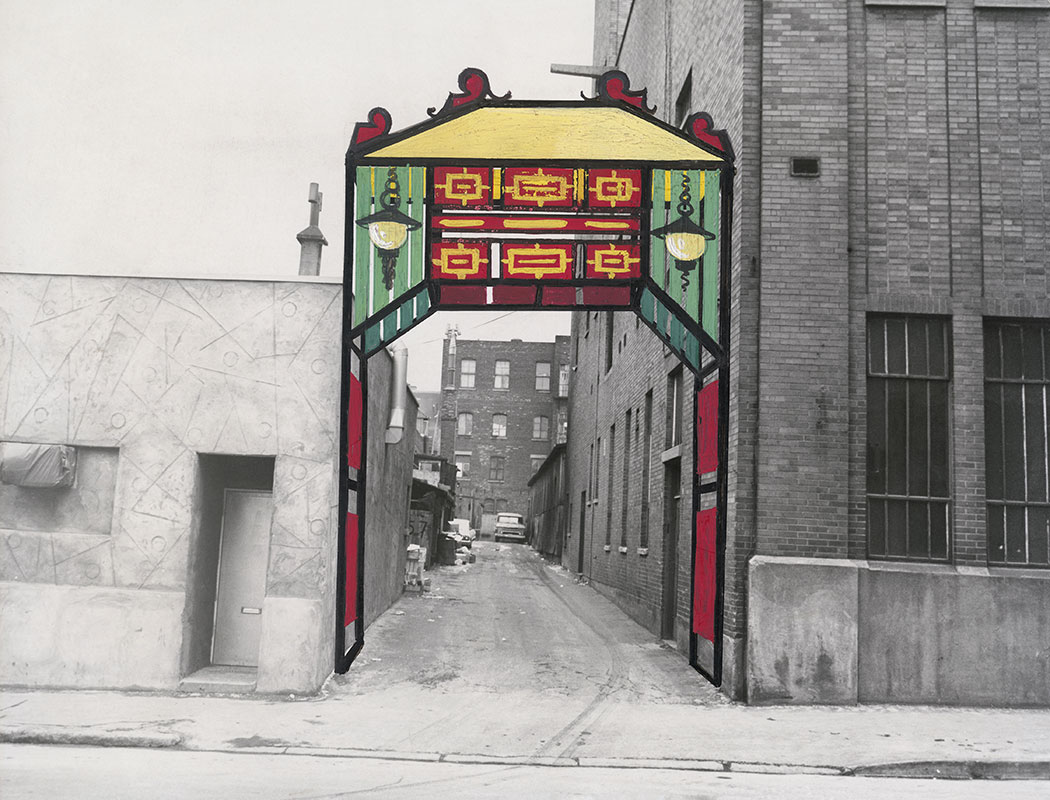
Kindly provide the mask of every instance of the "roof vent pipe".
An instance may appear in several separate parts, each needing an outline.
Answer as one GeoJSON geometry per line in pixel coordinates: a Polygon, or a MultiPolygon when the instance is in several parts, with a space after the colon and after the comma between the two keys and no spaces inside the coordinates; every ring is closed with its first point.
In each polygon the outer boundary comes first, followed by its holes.
{"type": "Polygon", "coordinates": [[[407,372],[408,350],[401,344],[395,344],[390,349],[393,360],[393,368],[390,387],[390,415],[385,437],[386,444],[396,444],[401,442],[404,433],[407,395],[407,372]]]}
{"type": "Polygon", "coordinates": [[[321,210],[323,195],[320,191],[317,183],[310,183],[309,202],[311,206],[310,217],[310,225],[298,234],[296,238],[301,245],[301,253],[299,269],[299,275],[308,276],[319,276],[322,247],[328,245],[327,241],[319,227],[319,215],[321,210]]]}

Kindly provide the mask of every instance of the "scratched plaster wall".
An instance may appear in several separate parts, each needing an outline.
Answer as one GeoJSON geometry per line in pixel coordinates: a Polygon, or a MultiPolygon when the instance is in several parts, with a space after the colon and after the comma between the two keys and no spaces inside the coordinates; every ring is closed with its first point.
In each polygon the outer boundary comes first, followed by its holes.
{"type": "MultiPolygon", "coordinates": [[[[94,509],[82,522],[42,525],[5,513],[0,516],[0,682],[8,684],[171,687],[178,682],[189,560],[199,525],[194,500],[199,478],[198,453],[275,456],[274,505],[259,672],[259,690],[307,690],[317,688],[331,669],[331,621],[333,617],[339,379],[341,287],[316,278],[289,282],[197,280],[0,274],[0,440],[61,443],[100,449],[93,460],[104,465],[107,453],[116,453],[116,473],[111,492],[91,492],[86,502],[94,509]]],[[[94,479],[82,473],[82,486],[94,479]]]]}

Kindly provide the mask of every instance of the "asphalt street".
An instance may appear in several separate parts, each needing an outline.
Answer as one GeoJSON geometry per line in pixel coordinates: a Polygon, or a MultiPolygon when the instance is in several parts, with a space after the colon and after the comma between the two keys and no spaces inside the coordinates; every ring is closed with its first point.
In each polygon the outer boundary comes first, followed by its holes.
{"type": "Polygon", "coordinates": [[[1050,797],[1050,718],[1044,710],[939,708],[894,706],[823,707],[751,706],[730,703],[689,666],[683,656],[633,621],[601,594],[521,544],[476,544],[477,563],[432,570],[430,593],[408,592],[366,631],[366,645],[348,674],[331,679],[319,696],[190,696],[172,693],[6,690],[0,696],[0,762],[0,797],[166,798],[171,797],[275,798],[378,797],[808,797],[1050,797]],[[966,777],[1026,778],[1034,780],[947,780],[966,777]]]}

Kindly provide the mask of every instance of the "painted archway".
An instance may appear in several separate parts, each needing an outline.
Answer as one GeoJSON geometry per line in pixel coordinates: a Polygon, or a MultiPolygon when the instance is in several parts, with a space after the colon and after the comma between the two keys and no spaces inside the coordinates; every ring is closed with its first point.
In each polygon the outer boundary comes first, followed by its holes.
{"type": "Polygon", "coordinates": [[[484,72],[467,68],[440,110],[429,109],[429,120],[393,133],[389,112],[377,107],[356,128],[347,154],[344,286],[343,410],[335,669],[345,673],[364,644],[363,588],[367,426],[367,358],[440,309],[633,310],[694,374],[697,416],[692,475],[692,554],[690,663],[715,685],[721,683],[723,588],[727,487],[730,275],[733,154],[728,137],[703,113],[693,114],[679,130],[653,117],[644,91],[631,91],[627,76],[616,70],[599,78],[597,96],[574,101],[518,101],[493,95],[484,72]]]}

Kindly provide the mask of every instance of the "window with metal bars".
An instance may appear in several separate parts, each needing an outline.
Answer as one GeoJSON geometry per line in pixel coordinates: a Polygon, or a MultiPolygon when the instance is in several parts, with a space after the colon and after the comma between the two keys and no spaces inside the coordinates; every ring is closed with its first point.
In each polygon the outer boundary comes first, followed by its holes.
{"type": "Polygon", "coordinates": [[[868,558],[926,561],[947,561],[951,556],[949,439],[950,321],[941,318],[872,316],[868,320],[867,443],[868,558]]]}
{"type": "Polygon", "coordinates": [[[1010,566],[1050,567],[1050,466],[1048,462],[1048,388],[1050,384],[1050,323],[1016,321],[988,321],[985,325],[985,423],[988,560],[991,564],[1010,566]]]}

